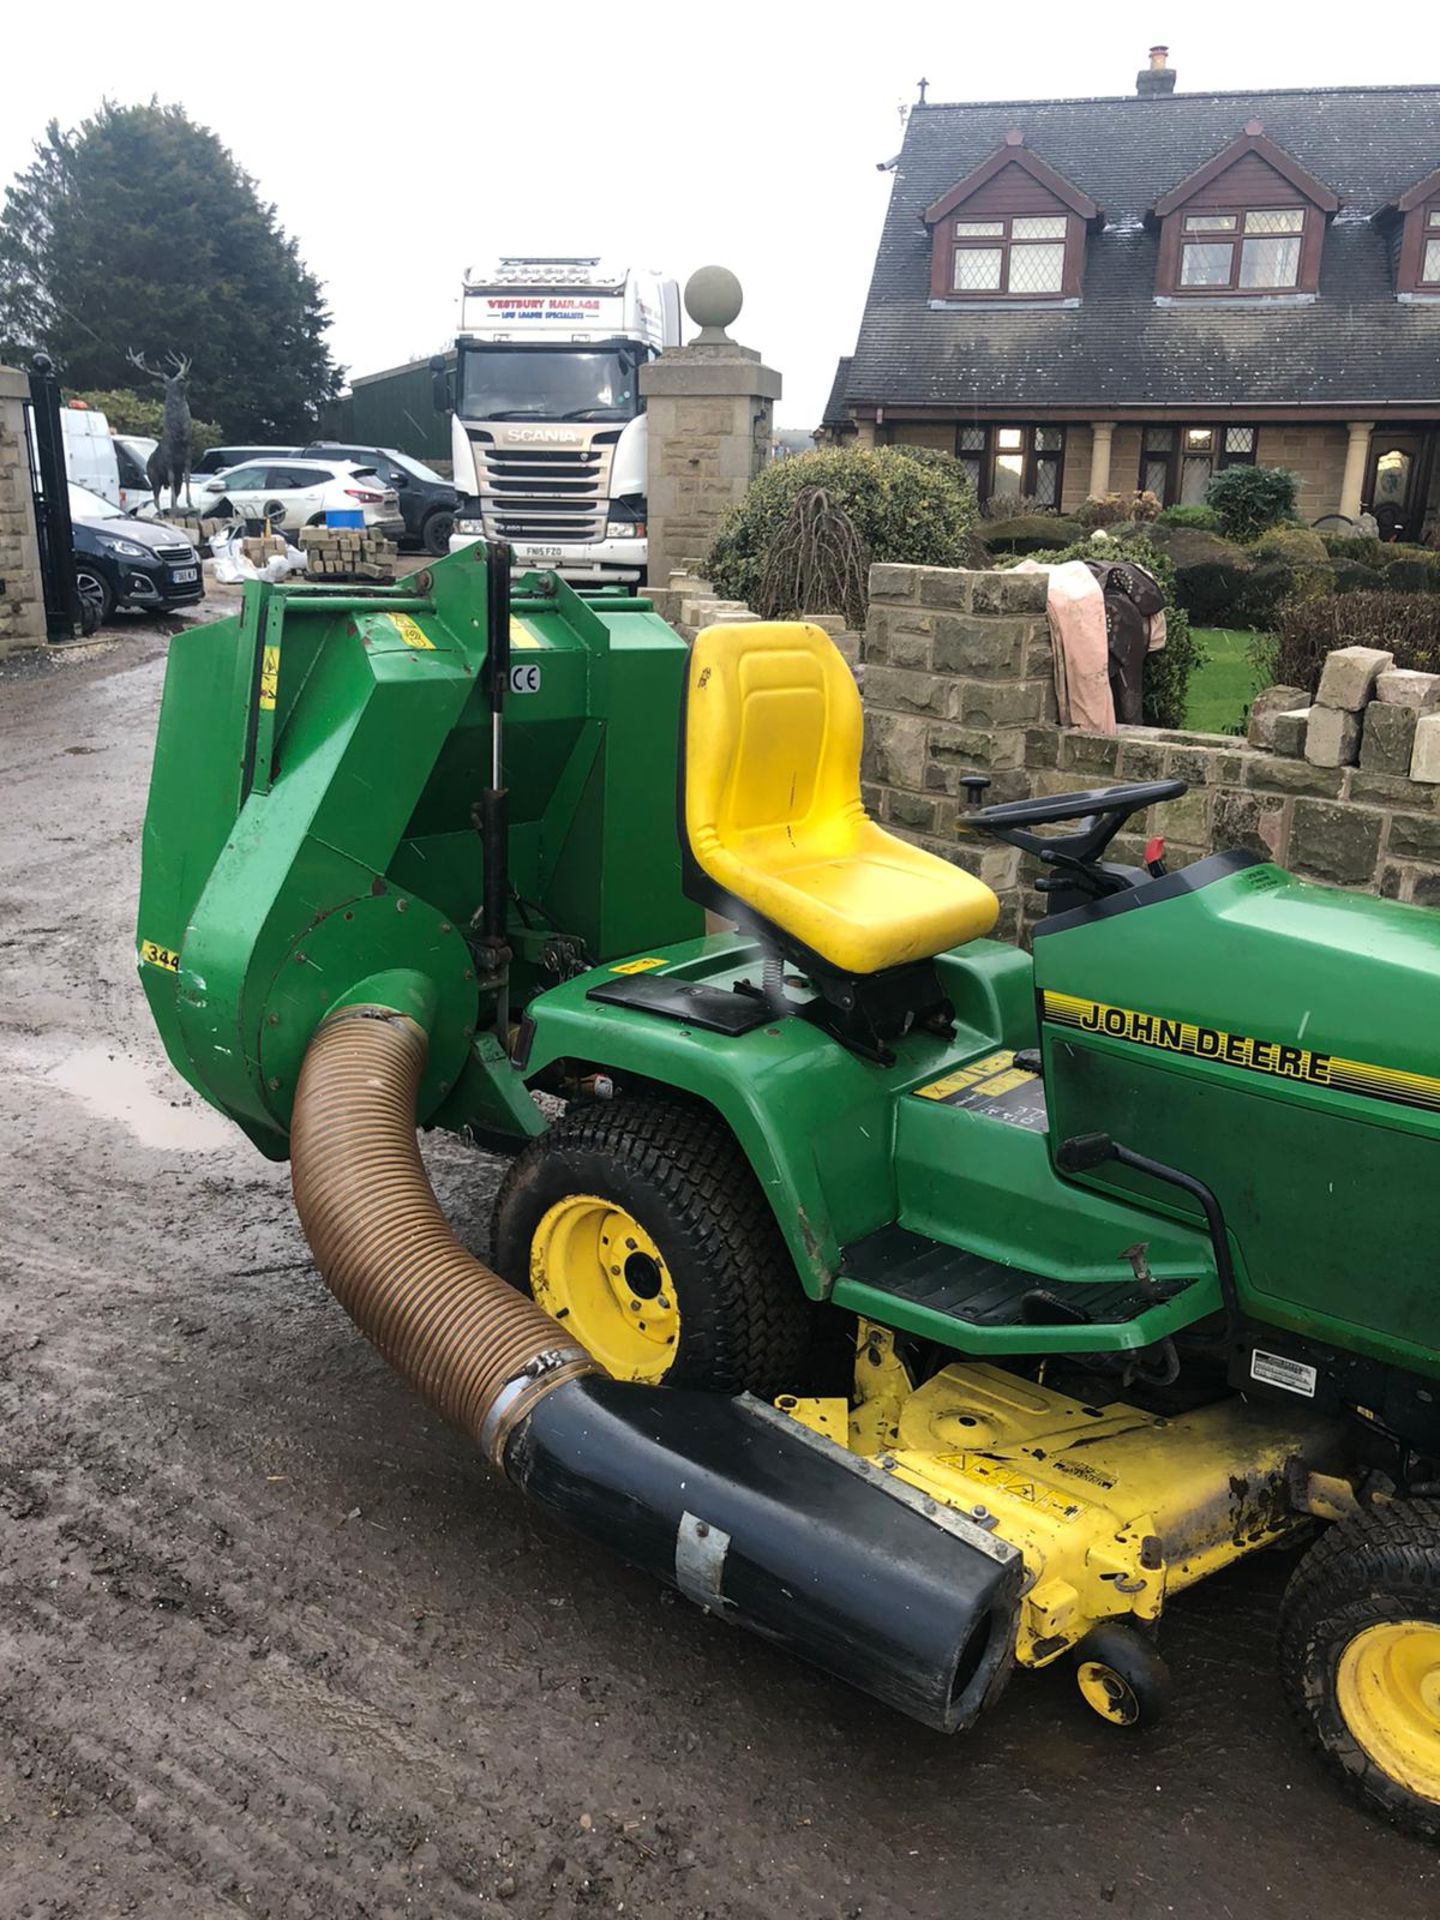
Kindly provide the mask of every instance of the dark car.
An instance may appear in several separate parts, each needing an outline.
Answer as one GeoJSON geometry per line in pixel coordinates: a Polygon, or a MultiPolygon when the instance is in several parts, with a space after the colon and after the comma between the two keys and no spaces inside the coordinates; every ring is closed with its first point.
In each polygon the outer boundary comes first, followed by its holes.
{"type": "Polygon", "coordinates": [[[396,489],[405,527],[404,543],[418,546],[435,555],[447,554],[459,495],[454,486],[420,462],[397,450],[349,443],[313,442],[301,451],[314,458],[349,459],[376,471],[386,485],[396,489]]]}
{"type": "Polygon", "coordinates": [[[183,534],[161,522],[136,520],[88,489],[70,484],[69,494],[77,588],[88,613],[93,613],[95,626],[103,624],[117,607],[164,609],[192,603],[204,595],[203,570],[198,552],[183,534]]]}
{"type": "Polygon", "coordinates": [[[226,446],[210,448],[193,464],[192,473],[194,477],[213,476],[256,460],[293,458],[300,450],[294,447],[226,446]]]}

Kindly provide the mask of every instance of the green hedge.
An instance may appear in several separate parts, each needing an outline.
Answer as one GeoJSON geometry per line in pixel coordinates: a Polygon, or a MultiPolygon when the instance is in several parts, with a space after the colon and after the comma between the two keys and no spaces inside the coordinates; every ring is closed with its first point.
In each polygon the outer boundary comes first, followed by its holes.
{"type": "Polygon", "coordinates": [[[1086,561],[1130,560],[1154,575],[1166,597],[1166,648],[1149,656],[1145,664],[1143,718],[1146,724],[1170,728],[1184,728],[1190,676],[1205,663],[1205,652],[1193,633],[1187,611],[1176,598],[1176,571],[1169,557],[1140,533],[1128,531],[1122,535],[1085,539],[1056,550],[1034,554],[1034,558],[1049,565],[1079,558],[1086,561]]]}
{"type": "Polygon", "coordinates": [[[1440,594],[1381,591],[1293,602],[1282,609],[1275,627],[1274,647],[1267,657],[1274,683],[1303,686],[1313,695],[1317,688],[1326,653],[1343,646],[1360,645],[1390,650],[1397,666],[1440,672],[1440,594]]]}
{"type": "Polygon", "coordinates": [[[822,488],[851,519],[871,561],[954,567],[969,564],[974,552],[971,533],[976,517],[975,495],[963,467],[951,456],[933,450],[896,447],[881,449],[827,449],[771,461],[751,484],[740,504],[726,517],[705,564],[706,574],[718,591],[774,618],[797,610],[759,605],[760,584],[768,549],[790,515],[798,495],[807,488],[822,488]]]}

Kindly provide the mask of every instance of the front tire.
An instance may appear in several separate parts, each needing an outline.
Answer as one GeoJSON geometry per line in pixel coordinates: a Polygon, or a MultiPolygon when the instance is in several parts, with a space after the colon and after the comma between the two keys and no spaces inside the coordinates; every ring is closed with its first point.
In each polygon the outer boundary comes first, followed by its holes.
{"type": "Polygon", "coordinates": [[[76,569],[76,585],[84,616],[83,630],[87,634],[106,624],[114,612],[116,601],[114,593],[109,583],[97,569],[82,565],[76,569]]]}
{"type": "Polygon", "coordinates": [[[770,1397],[794,1382],[806,1354],[812,1312],[770,1206],[730,1130],[707,1108],[638,1096],[572,1109],[514,1161],[496,1200],[493,1241],[496,1268],[561,1322],[616,1378],[729,1393],[748,1390],[770,1397]]]}
{"type": "Polygon", "coordinates": [[[422,543],[425,551],[433,556],[440,557],[448,554],[450,538],[453,532],[455,516],[451,510],[437,510],[426,519],[422,528],[422,543]]]}
{"type": "Polygon", "coordinates": [[[1440,1839],[1440,1505],[1427,1501],[1400,1501],[1336,1525],[1308,1552],[1289,1583],[1282,1605],[1279,1645],[1280,1674],[1291,1705],[1313,1743],[1355,1796],[1395,1823],[1431,1840],[1440,1839]]]}

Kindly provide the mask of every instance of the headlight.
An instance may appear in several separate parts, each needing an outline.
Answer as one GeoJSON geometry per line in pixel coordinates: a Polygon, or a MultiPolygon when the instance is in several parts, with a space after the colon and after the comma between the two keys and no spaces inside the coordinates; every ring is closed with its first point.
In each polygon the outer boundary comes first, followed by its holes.
{"type": "Polygon", "coordinates": [[[635,521],[627,520],[609,520],[606,525],[605,534],[606,539],[640,539],[646,537],[647,525],[644,520],[635,521]]]}
{"type": "Polygon", "coordinates": [[[100,534],[96,536],[106,550],[117,555],[133,559],[154,558],[149,549],[137,543],[115,536],[100,534]]]}
{"type": "Polygon", "coordinates": [[[647,501],[645,496],[637,494],[617,498],[611,503],[605,531],[606,539],[644,539],[647,531],[647,501]]]}
{"type": "Polygon", "coordinates": [[[475,518],[456,518],[453,524],[455,534],[466,536],[483,537],[485,532],[483,519],[475,518]]]}

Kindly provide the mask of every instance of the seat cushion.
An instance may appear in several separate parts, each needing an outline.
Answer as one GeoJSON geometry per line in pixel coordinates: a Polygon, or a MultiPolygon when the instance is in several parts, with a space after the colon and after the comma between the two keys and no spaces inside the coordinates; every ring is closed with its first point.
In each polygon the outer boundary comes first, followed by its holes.
{"type": "Polygon", "coordinates": [[[999,914],[997,897],[983,882],[935,855],[898,839],[862,818],[849,851],[833,857],[807,858],[801,849],[790,863],[745,864],[716,849],[707,865],[728,890],[841,972],[865,975],[933,955],[989,932],[999,914]]]}

